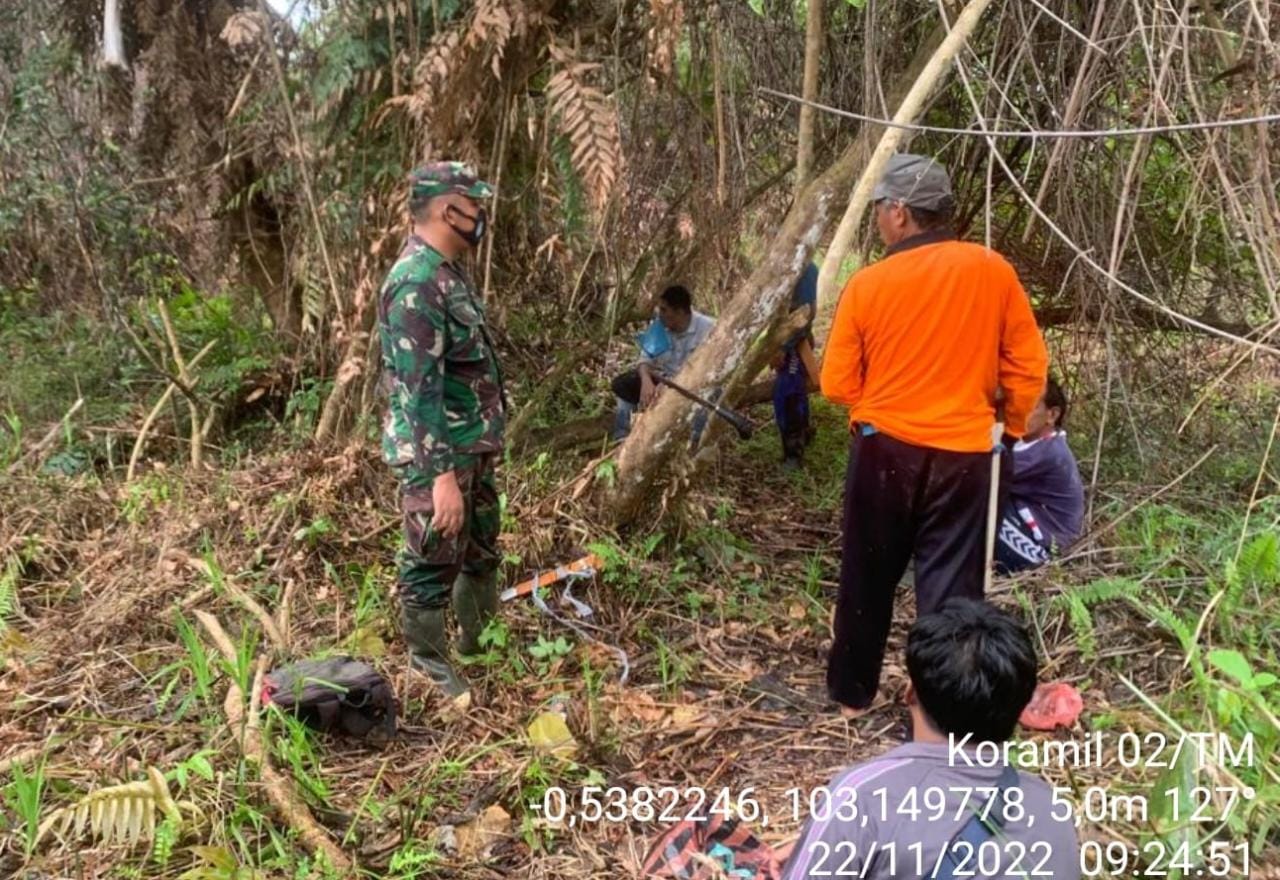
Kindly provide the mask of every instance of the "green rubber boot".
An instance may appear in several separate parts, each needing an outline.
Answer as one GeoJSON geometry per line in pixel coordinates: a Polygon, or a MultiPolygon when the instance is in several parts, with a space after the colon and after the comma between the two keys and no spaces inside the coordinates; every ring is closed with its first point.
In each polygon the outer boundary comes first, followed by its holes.
{"type": "Polygon", "coordinates": [[[458,652],[463,655],[474,655],[482,652],[479,638],[489,621],[496,615],[499,605],[496,570],[485,575],[460,574],[455,580],[452,591],[453,608],[461,630],[457,646],[458,652]]]}
{"type": "Polygon", "coordinates": [[[449,658],[449,645],[446,631],[445,612],[444,608],[422,609],[401,607],[401,624],[413,667],[424,673],[455,703],[464,701],[469,704],[470,688],[465,679],[454,667],[449,658]]]}

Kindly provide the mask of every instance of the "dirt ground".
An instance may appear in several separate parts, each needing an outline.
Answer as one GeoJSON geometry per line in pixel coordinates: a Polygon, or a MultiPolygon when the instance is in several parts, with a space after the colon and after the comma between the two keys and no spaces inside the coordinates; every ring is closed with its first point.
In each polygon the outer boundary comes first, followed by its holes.
{"type": "MultiPolygon", "coordinates": [[[[402,705],[400,735],[383,750],[328,736],[292,739],[289,731],[267,725],[272,763],[301,791],[319,823],[370,875],[393,877],[612,877],[629,875],[664,825],[633,820],[554,826],[533,809],[555,787],[574,797],[584,785],[693,788],[757,801],[771,820],[754,824],[764,842],[781,846],[799,831],[787,790],[810,791],[850,763],[885,751],[906,735],[901,640],[914,611],[909,589],[902,589],[883,682],[883,705],[854,723],[845,722],[825,700],[823,681],[827,629],[838,563],[839,446],[829,445],[804,475],[784,475],[774,462],[776,437],[728,451],[715,470],[715,492],[695,493],[677,534],[620,542],[593,532],[582,506],[536,472],[508,482],[505,544],[511,579],[570,559],[590,546],[607,557],[605,571],[573,592],[594,609],[594,642],[543,614],[527,598],[503,607],[505,645],[494,644],[485,662],[470,667],[477,704],[464,718],[448,718],[440,699],[406,666],[388,596],[397,531],[393,486],[378,462],[362,452],[331,457],[291,452],[220,476],[151,472],[129,488],[63,480],[0,486],[0,557],[21,559],[19,615],[5,636],[0,694],[0,761],[31,763],[45,755],[45,812],[94,788],[143,778],[149,766],[169,774],[206,756],[211,779],[190,773],[174,795],[196,806],[167,861],[146,847],[47,838],[25,868],[16,833],[0,855],[0,875],[37,877],[173,876],[221,857],[226,877],[295,875],[302,848],[281,820],[226,722],[223,700],[232,676],[215,658],[193,615],[209,611],[237,641],[255,639],[243,654],[280,660],[339,650],[367,656],[392,680],[402,705]],[[556,699],[564,706],[576,749],[567,761],[532,746],[527,725],[556,699]],[[177,625],[180,616],[209,653],[204,661],[177,625]],[[616,647],[626,652],[630,675],[623,685],[616,647]],[[283,644],[272,644],[261,634],[273,624],[283,644]]],[[[1052,578],[998,583],[994,600],[1034,619],[1047,675],[1085,688],[1088,715],[1107,707],[1121,725],[1132,699],[1100,662],[1087,675],[1062,615],[1051,610],[1052,578]]],[[[1101,657],[1120,658],[1136,682],[1170,680],[1159,634],[1137,631],[1098,615],[1101,657]]],[[[550,608],[568,618],[558,586],[549,591],[550,608]]]]}

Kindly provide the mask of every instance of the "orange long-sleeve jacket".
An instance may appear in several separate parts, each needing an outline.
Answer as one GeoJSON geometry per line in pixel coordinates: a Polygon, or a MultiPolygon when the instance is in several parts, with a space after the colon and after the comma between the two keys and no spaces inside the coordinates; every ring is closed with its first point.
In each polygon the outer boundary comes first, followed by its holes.
{"type": "Polygon", "coordinates": [[[868,424],[894,438],[914,445],[959,452],[990,451],[997,387],[1004,389],[1005,431],[1018,438],[1025,434],[1027,418],[1044,391],[1049,357],[1026,294],[1012,266],[999,254],[982,246],[927,233],[906,242],[884,259],[857,272],[843,290],[823,358],[820,386],[825,397],[850,408],[850,423],[868,424]]]}

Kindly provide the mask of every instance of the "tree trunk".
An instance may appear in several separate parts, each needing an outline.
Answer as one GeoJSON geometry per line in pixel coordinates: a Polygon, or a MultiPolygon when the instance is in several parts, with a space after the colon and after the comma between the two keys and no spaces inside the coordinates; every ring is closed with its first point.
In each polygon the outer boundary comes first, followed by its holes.
{"type": "MultiPolygon", "coordinates": [[[[819,287],[819,313],[824,314],[833,306],[836,298],[840,266],[851,245],[873,189],[891,157],[908,132],[900,128],[888,128],[881,137],[855,188],[820,270],[819,287]]],[[[943,80],[955,57],[976,28],[991,0],[970,0],[924,68],[912,83],[893,118],[896,123],[912,123],[918,118],[931,94],[943,80]]]]}
{"type": "MultiPolygon", "coordinates": [[[[816,102],[818,95],[823,37],[822,0],[808,0],[802,94],[803,99],[808,102],[816,102]]],[[[800,106],[796,174],[794,192],[797,198],[811,178],[814,155],[816,108],[807,103],[800,106]]]]}
{"type": "MultiPolygon", "coordinates": [[[[870,157],[874,142],[871,128],[864,128],[838,159],[801,192],[761,261],[723,312],[709,338],[689,359],[676,381],[703,396],[718,388],[729,390],[755,340],[785,317],[795,283],[826,230],[840,201],[870,157]]],[[[650,411],[637,419],[630,435],[617,454],[617,477],[605,501],[616,523],[625,524],[635,522],[650,503],[678,496],[698,466],[686,454],[694,407],[680,395],[664,394],[650,411]]],[[[927,71],[948,35],[945,22],[939,22],[917,49],[911,63],[890,89],[891,99],[907,94],[927,71]]],[[[973,0],[984,7],[990,0],[973,0]]],[[[729,393],[725,399],[730,406],[734,401],[729,393]]]]}

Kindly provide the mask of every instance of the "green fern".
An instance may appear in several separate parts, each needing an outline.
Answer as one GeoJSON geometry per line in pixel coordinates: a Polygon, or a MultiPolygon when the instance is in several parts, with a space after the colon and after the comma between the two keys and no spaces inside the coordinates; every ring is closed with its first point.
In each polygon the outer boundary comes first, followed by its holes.
{"type": "Polygon", "coordinates": [[[0,569],[0,634],[4,633],[18,608],[18,598],[17,587],[20,568],[17,558],[8,557],[0,569]]]}
{"type": "Polygon", "coordinates": [[[1097,642],[1092,607],[1105,602],[1121,600],[1132,600],[1140,590],[1140,585],[1132,580],[1121,578],[1104,578],[1065,591],[1053,601],[1053,606],[1066,613],[1083,659],[1092,660],[1096,656],[1097,642]]]}
{"type": "Polygon", "coordinates": [[[1236,565],[1237,572],[1242,582],[1262,587],[1275,585],[1280,579],[1280,537],[1273,530],[1258,535],[1243,547],[1236,565]]]}
{"type": "Polygon", "coordinates": [[[557,136],[552,141],[550,153],[561,183],[561,192],[560,205],[562,213],[565,240],[574,241],[583,233],[588,213],[583,185],[572,161],[572,149],[570,143],[562,136],[557,136]]]}
{"type": "Polygon", "coordinates": [[[1213,689],[1204,668],[1196,638],[1197,617],[1193,615],[1184,618],[1171,609],[1157,603],[1143,603],[1131,597],[1130,602],[1136,609],[1146,614],[1172,634],[1176,639],[1182,652],[1189,660],[1191,669],[1198,683],[1207,691],[1213,689]]]}
{"type": "Polygon", "coordinates": [[[1070,595],[1077,597],[1082,603],[1090,608],[1103,602],[1123,600],[1135,597],[1141,591],[1141,584],[1126,578],[1102,578],[1087,584],[1073,588],[1069,591],[1070,595]]]}
{"type": "Polygon", "coordinates": [[[1064,594],[1066,612],[1083,659],[1087,661],[1092,661],[1096,654],[1096,638],[1092,614],[1086,603],[1075,593],[1064,594]]]}

